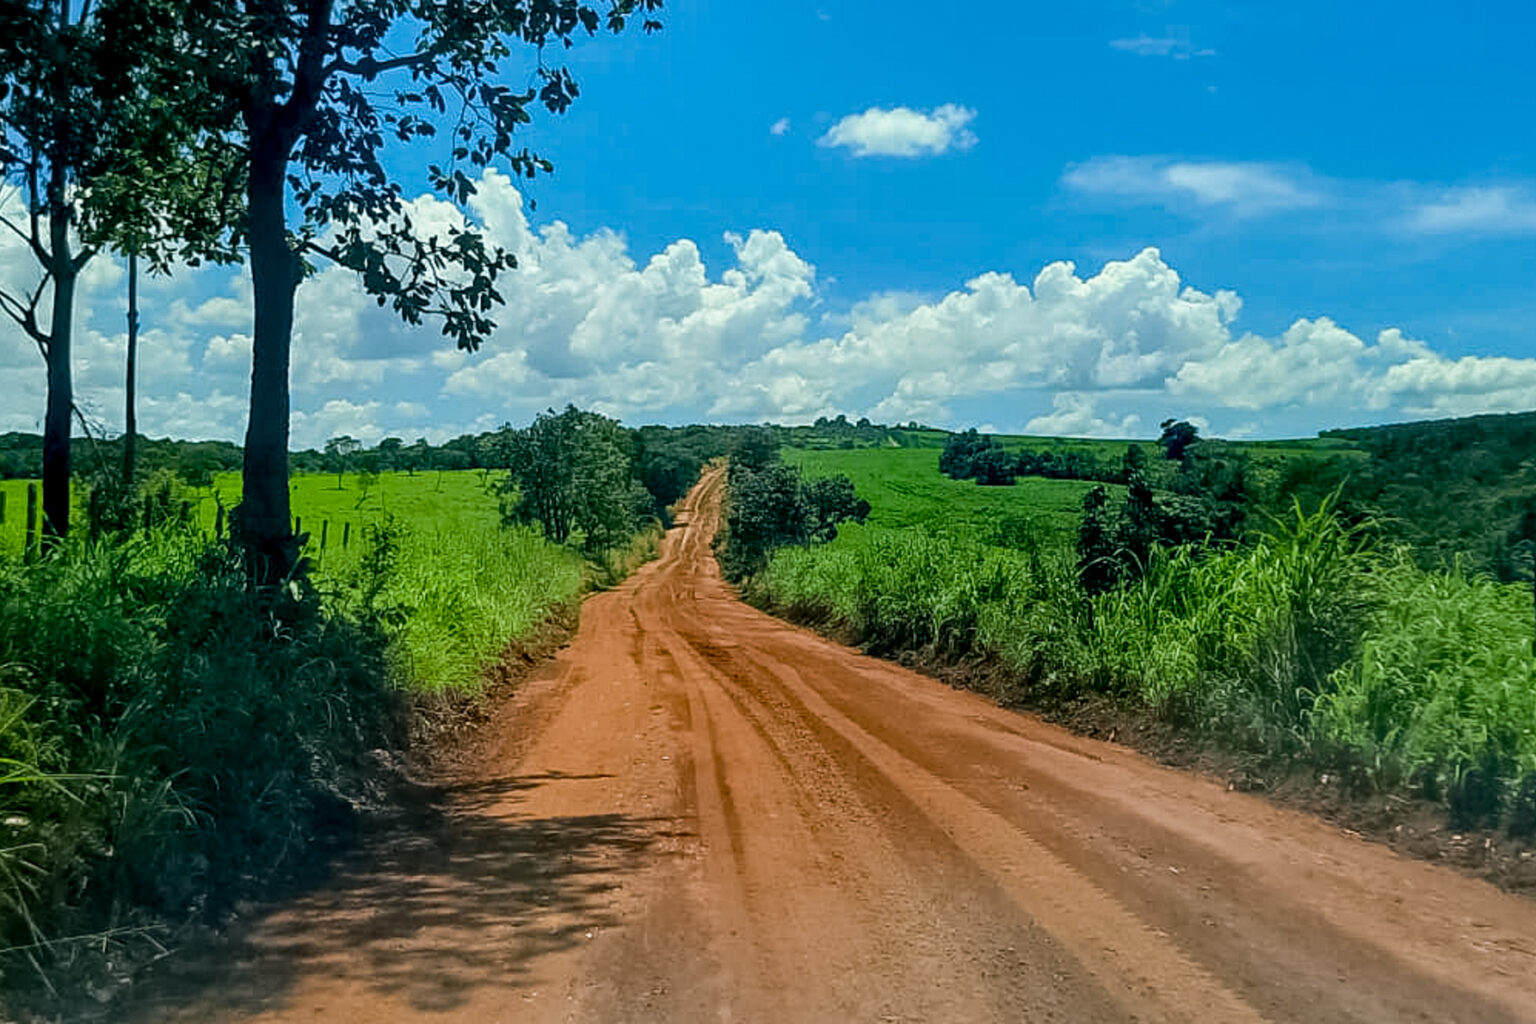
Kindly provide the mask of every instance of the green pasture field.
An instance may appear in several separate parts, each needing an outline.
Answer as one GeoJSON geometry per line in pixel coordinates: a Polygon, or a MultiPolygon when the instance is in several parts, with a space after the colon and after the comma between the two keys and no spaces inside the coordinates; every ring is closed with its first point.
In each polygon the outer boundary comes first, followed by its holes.
{"type": "Polygon", "coordinates": [[[15,555],[21,552],[24,542],[27,493],[28,484],[38,485],[38,502],[42,500],[39,480],[0,480],[0,493],[4,499],[3,517],[0,521],[0,554],[15,555]]]}
{"type": "MultiPolygon", "coordinates": [[[[388,515],[412,532],[447,535],[476,533],[500,524],[498,497],[493,488],[500,475],[473,470],[423,472],[413,475],[402,472],[385,472],[365,491],[356,474],[306,474],[290,479],[290,503],[300,529],[310,535],[306,552],[319,569],[351,561],[351,552],[364,526],[381,521],[388,515]]],[[[213,531],[219,503],[231,509],[242,496],[240,473],[216,474],[212,488],[195,489],[198,521],[208,533],[213,531]]]]}
{"type": "Polygon", "coordinates": [[[870,525],[893,528],[920,527],[933,532],[967,533],[984,540],[993,537],[1001,521],[1024,518],[1060,533],[1076,530],[1083,496],[1096,485],[1089,481],[1022,478],[1010,487],[983,487],[972,481],[954,481],[938,472],[939,449],[865,449],[814,451],[786,448],[781,454],[787,463],[799,466],[808,479],[843,474],[853,480],[857,493],[872,505],[870,525]]]}
{"type": "MultiPolygon", "coordinates": [[[[1078,452],[1106,460],[1116,460],[1122,457],[1128,445],[1138,444],[1150,461],[1163,458],[1163,449],[1152,439],[1100,439],[1053,437],[1022,435],[997,435],[997,439],[1004,449],[1011,452],[1078,452]]],[[[1215,438],[1204,441],[1210,446],[1258,460],[1286,460],[1302,456],[1329,456],[1353,452],[1362,458],[1368,457],[1356,442],[1341,438],[1324,437],[1254,441],[1231,441],[1215,438]]]]}
{"type": "MultiPolygon", "coordinates": [[[[343,474],[339,484],[336,474],[304,474],[290,480],[291,506],[303,530],[311,534],[308,553],[320,568],[327,559],[336,567],[345,538],[354,543],[365,525],[381,521],[387,512],[414,532],[472,533],[500,523],[499,504],[493,488],[497,475],[475,470],[422,472],[413,476],[402,472],[383,472],[365,494],[355,473],[343,474]],[[322,529],[325,534],[325,548],[321,549],[322,529]]],[[[213,532],[220,503],[228,510],[239,502],[242,492],[240,473],[216,473],[212,487],[184,488],[184,498],[192,503],[195,519],[207,533],[213,532]]],[[[0,480],[0,493],[6,494],[4,523],[0,523],[0,551],[19,554],[24,542],[27,483],[36,481],[0,480]]],[[[84,521],[77,506],[76,521],[84,521]]]]}

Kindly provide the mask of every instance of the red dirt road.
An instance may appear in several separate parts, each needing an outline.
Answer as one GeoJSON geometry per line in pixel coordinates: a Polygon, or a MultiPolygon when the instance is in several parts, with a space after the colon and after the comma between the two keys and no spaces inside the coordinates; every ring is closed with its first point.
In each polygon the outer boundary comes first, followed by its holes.
{"type": "Polygon", "coordinates": [[[1332,1021],[1536,1021],[1536,903],[1346,836],[1318,821],[1156,764],[1122,748],[1081,738],[784,624],[739,603],[721,581],[709,552],[722,480],[708,474],[655,562],[619,589],[588,599],[577,638],[506,710],[483,770],[459,786],[437,822],[380,836],[320,890],[268,917],[196,998],[149,995],[146,1021],[509,1022],[1332,1021]]]}

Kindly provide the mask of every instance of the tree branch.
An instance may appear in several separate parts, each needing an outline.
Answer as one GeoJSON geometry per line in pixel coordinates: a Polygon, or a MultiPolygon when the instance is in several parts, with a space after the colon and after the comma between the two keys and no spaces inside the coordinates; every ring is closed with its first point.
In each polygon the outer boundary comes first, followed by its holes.
{"type": "Polygon", "coordinates": [[[100,250],[100,245],[98,245],[84,247],[72,260],[72,267],[74,271],[78,273],[100,250]]]}
{"type": "Polygon", "coordinates": [[[366,81],[372,81],[378,75],[403,68],[414,68],[425,64],[436,58],[436,54],[429,52],[423,52],[379,61],[366,56],[357,62],[338,59],[325,66],[322,74],[328,77],[331,73],[336,72],[358,75],[366,81]]]}
{"type": "Polygon", "coordinates": [[[325,79],[325,55],[334,0],[308,0],[308,12],[293,77],[294,81],[292,92],[280,108],[282,121],[289,132],[302,132],[312,116],[318,104],[325,79]]]}
{"type": "Polygon", "coordinates": [[[34,254],[41,261],[46,262],[47,254],[42,248],[38,239],[27,234],[10,219],[4,215],[0,213],[0,224],[15,234],[34,254]]]}
{"type": "Polygon", "coordinates": [[[40,353],[46,361],[51,336],[41,330],[37,323],[36,311],[44,288],[50,278],[47,274],[25,304],[8,292],[0,289],[0,310],[11,319],[38,345],[40,353]]]}

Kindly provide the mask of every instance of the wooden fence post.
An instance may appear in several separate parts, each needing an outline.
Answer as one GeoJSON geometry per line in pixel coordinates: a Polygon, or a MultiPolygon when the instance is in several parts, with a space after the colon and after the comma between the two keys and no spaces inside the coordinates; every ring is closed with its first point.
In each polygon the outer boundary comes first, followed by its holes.
{"type": "Polygon", "coordinates": [[[223,540],[225,521],[225,509],[223,505],[219,504],[216,509],[215,528],[215,538],[219,540],[223,540]]]}
{"type": "Polygon", "coordinates": [[[328,532],[329,520],[322,520],[322,528],[320,538],[320,550],[323,551],[326,549],[328,538],[328,532]]]}
{"type": "Polygon", "coordinates": [[[342,545],[344,550],[348,547],[350,538],[350,521],[344,521],[343,528],[342,545]]]}
{"type": "Polygon", "coordinates": [[[4,526],[6,515],[6,492],[0,489],[0,526],[4,526]]]}
{"type": "Polygon", "coordinates": [[[35,555],[35,550],[37,534],[37,485],[29,482],[27,490],[27,508],[25,524],[24,555],[24,561],[31,561],[35,555]]]}

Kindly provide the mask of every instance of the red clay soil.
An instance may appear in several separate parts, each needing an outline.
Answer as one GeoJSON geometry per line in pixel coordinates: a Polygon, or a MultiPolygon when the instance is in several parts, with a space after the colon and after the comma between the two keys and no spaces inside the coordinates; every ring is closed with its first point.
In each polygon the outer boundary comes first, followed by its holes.
{"type": "Polygon", "coordinates": [[[321,887],[259,920],[197,985],[168,973],[141,986],[130,1019],[184,1022],[577,1022],[1392,1021],[1536,1021],[1536,902],[1348,836],[1316,819],[1155,763],[1118,745],[1083,738],[783,623],[740,603],[720,578],[710,551],[723,479],[714,471],[696,489],[657,561],[620,588],[588,599],[576,639],[505,707],[479,766],[455,783],[436,817],[373,837],[321,887]]]}

